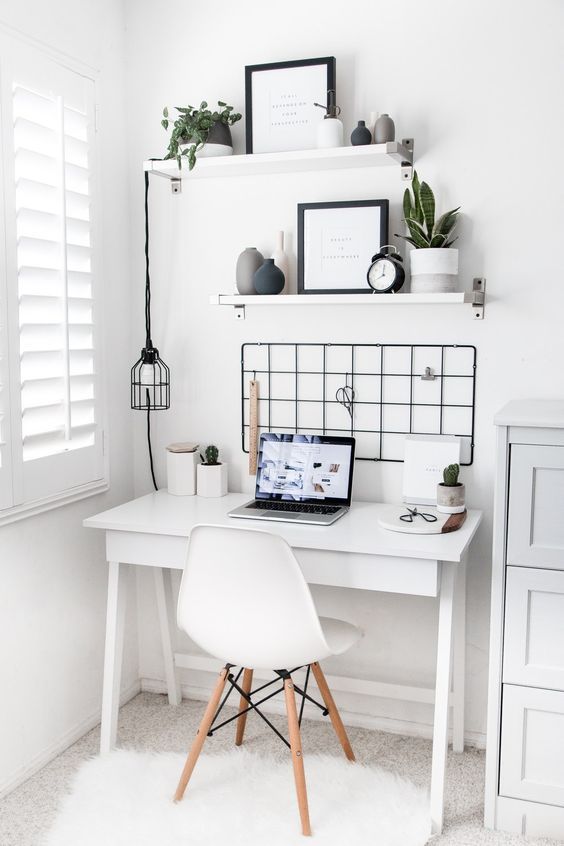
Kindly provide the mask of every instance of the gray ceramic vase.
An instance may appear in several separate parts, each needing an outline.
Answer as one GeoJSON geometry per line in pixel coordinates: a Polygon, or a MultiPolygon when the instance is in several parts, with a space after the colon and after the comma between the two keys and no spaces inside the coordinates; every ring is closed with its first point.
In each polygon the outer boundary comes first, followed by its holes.
{"type": "Polygon", "coordinates": [[[395,141],[395,126],[393,121],[388,114],[382,114],[375,123],[374,130],[374,143],[383,143],[395,141]]]}
{"type": "Polygon", "coordinates": [[[284,273],[276,266],[273,259],[270,258],[265,260],[261,267],[254,273],[254,285],[257,294],[268,295],[273,295],[281,293],[284,287],[285,281],[284,273]]]}
{"type": "Polygon", "coordinates": [[[256,294],[253,278],[256,271],[260,268],[264,261],[263,255],[254,247],[250,247],[245,249],[238,257],[236,267],[236,286],[239,293],[244,296],[256,294]]]}
{"type": "Polygon", "coordinates": [[[370,130],[366,126],[364,120],[359,120],[357,127],[353,131],[351,135],[351,144],[354,146],[367,145],[371,143],[372,137],[370,130]]]}

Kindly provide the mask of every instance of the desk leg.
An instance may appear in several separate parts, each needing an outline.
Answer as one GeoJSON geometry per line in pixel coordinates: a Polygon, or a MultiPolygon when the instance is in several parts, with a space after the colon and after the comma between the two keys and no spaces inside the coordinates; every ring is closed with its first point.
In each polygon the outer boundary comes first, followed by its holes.
{"type": "Polygon", "coordinates": [[[450,562],[441,562],[440,594],[435,697],[430,810],[431,810],[432,834],[441,834],[443,822],[444,790],[448,743],[448,723],[451,665],[453,608],[455,569],[456,565],[450,562]]]}
{"type": "Polygon", "coordinates": [[[453,657],[453,752],[458,753],[464,752],[464,729],[465,695],[466,647],[466,559],[457,566],[455,590],[455,623],[453,657]]]}
{"type": "Polygon", "coordinates": [[[172,627],[171,622],[173,618],[171,588],[171,573],[170,569],[154,567],[153,570],[160,628],[166,681],[167,685],[169,705],[178,706],[182,699],[179,679],[177,677],[174,660],[174,653],[172,645],[172,627]]]}
{"type": "Polygon", "coordinates": [[[101,754],[109,752],[116,745],[123,651],[124,631],[126,600],[126,565],[115,562],[109,562],[109,569],[105,649],[101,726],[100,749],[101,754]]]}

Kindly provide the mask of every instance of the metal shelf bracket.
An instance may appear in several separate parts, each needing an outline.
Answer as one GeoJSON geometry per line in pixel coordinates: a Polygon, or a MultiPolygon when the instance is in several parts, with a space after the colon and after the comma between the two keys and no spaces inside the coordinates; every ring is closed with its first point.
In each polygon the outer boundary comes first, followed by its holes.
{"type": "Polygon", "coordinates": [[[473,291],[465,296],[465,301],[471,303],[473,311],[473,318],[479,320],[484,319],[486,279],[483,277],[475,277],[473,280],[473,291]]]}
{"type": "Polygon", "coordinates": [[[411,152],[411,161],[401,161],[401,177],[402,181],[410,181],[413,176],[413,165],[414,143],[414,138],[403,138],[401,144],[411,152]]]}
{"type": "Polygon", "coordinates": [[[182,180],[178,178],[171,178],[170,180],[171,184],[171,188],[172,194],[180,194],[182,191],[182,180]]]}
{"type": "Polygon", "coordinates": [[[245,320],[245,306],[243,305],[235,305],[234,307],[234,311],[235,317],[237,320],[245,320]]]}

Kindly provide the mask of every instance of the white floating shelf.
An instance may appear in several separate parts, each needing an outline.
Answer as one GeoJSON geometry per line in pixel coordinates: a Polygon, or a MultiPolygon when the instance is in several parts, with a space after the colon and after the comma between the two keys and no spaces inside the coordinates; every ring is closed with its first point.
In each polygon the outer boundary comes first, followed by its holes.
{"type": "Polygon", "coordinates": [[[215,294],[210,296],[210,304],[216,306],[233,306],[238,319],[244,319],[246,306],[311,306],[330,305],[334,306],[351,305],[376,307],[426,305],[434,306],[441,305],[456,305],[468,303],[472,305],[475,319],[483,319],[485,296],[485,279],[474,279],[474,290],[470,292],[438,293],[358,294],[256,295],[246,296],[231,294],[215,294]]]}
{"type": "Polygon", "coordinates": [[[175,160],[149,160],[144,163],[144,170],[159,176],[173,180],[201,178],[210,178],[326,170],[376,166],[400,166],[402,171],[402,178],[410,179],[413,160],[413,139],[405,139],[401,142],[323,149],[203,158],[199,158],[194,169],[190,173],[186,162],[180,171],[175,160]]]}
{"type": "Polygon", "coordinates": [[[468,294],[469,300],[465,299],[467,295],[463,291],[454,293],[404,294],[371,294],[335,294],[273,295],[255,295],[245,296],[233,294],[216,294],[210,296],[210,305],[243,306],[256,306],[265,305],[288,306],[347,305],[372,305],[377,307],[391,305],[444,304],[457,304],[471,301],[472,294],[468,294]]]}

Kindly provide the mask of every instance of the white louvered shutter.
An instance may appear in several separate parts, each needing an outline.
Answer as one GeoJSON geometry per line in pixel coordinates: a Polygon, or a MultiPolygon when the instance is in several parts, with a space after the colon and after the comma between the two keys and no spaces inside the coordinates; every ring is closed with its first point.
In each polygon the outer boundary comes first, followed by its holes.
{"type": "Polygon", "coordinates": [[[94,295],[96,290],[93,227],[93,133],[94,87],[92,81],[46,58],[33,65],[14,63],[10,83],[13,178],[13,225],[7,227],[8,248],[13,243],[12,265],[8,269],[8,287],[13,286],[17,306],[12,308],[12,325],[17,322],[18,367],[12,378],[12,395],[17,387],[19,408],[13,408],[12,429],[14,465],[19,457],[14,487],[16,501],[27,502],[55,495],[103,478],[104,464],[98,377],[94,295]]]}
{"type": "Polygon", "coordinates": [[[11,454],[9,384],[8,338],[7,327],[7,317],[5,275],[5,266],[1,266],[0,271],[0,510],[8,508],[13,505],[11,454]]]}

